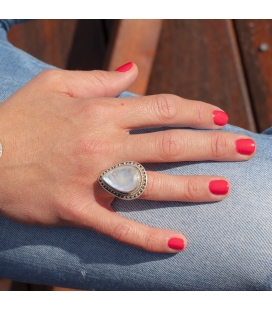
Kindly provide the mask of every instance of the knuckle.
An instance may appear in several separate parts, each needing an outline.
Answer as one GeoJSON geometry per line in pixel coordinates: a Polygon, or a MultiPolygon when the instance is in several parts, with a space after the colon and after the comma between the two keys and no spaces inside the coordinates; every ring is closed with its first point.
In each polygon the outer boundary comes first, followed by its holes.
{"type": "Polygon", "coordinates": [[[63,79],[63,74],[62,70],[58,69],[49,69],[42,71],[39,75],[39,77],[43,80],[44,84],[45,82],[48,86],[55,87],[61,84],[63,79]]]}
{"type": "Polygon", "coordinates": [[[66,88],[65,85],[65,70],[57,69],[47,69],[40,73],[38,77],[39,78],[46,89],[49,89],[53,91],[61,91],[66,88]]]}
{"type": "Polygon", "coordinates": [[[126,239],[128,239],[131,233],[132,228],[130,227],[132,226],[125,222],[120,222],[114,227],[111,233],[111,236],[118,241],[122,242],[125,241],[129,241],[126,239]]]}
{"type": "Polygon", "coordinates": [[[167,124],[176,118],[177,110],[175,102],[173,99],[174,96],[170,95],[156,95],[154,99],[155,112],[157,117],[162,123],[163,124],[167,124]]]}
{"type": "Polygon", "coordinates": [[[105,92],[108,86],[109,88],[109,76],[106,72],[96,70],[98,71],[93,71],[94,74],[91,77],[91,81],[94,87],[95,86],[100,87],[102,86],[105,92]]]}
{"type": "Polygon", "coordinates": [[[197,181],[196,181],[192,179],[188,179],[185,183],[184,187],[185,189],[184,193],[184,197],[186,201],[195,201],[199,194],[199,187],[197,181]]]}
{"type": "Polygon", "coordinates": [[[151,252],[155,252],[158,247],[158,239],[156,234],[151,232],[147,232],[149,233],[146,233],[143,239],[143,248],[151,252]]]}
{"type": "Polygon", "coordinates": [[[227,141],[226,136],[221,133],[216,133],[211,142],[211,151],[213,158],[222,158],[226,153],[227,145],[227,141]]]}
{"type": "Polygon", "coordinates": [[[205,111],[206,113],[205,104],[202,102],[198,101],[194,103],[193,110],[193,115],[194,115],[192,123],[193,125],[198,127],[199,126],[203,125],[203,123],[205,120],[205,111]]]}
{"type": "Polygon", "coordinates": [[[177,131],[171,130],[167,130],[163,132],[162,136],[161,141],[159,144],[160,146],[158,152],[158,157],[164,161],[170,160],[174,160],[180,155],[181,151],[181,140],[177,131]]]}

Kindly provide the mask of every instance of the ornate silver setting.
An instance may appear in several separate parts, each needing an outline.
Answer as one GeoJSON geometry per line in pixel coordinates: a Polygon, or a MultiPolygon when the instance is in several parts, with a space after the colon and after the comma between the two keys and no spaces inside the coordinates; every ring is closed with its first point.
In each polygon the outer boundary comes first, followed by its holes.
{"type": "Polygon", "coordinates": [[[140,164],[136,162],[132,161],[128,161],[120,163],[119,163],[103,171],[98,178],[98,181],[101,186],[107,191],[117,197],[121,199],[127,200],[131,200],[136,199],[141,196],[145,189],[147,184],[147,176],[145,168],[140,164]],[[129,192],[127,192],[121,191],[108,184],[103,178],[104,175],[110,171],[122,166],[132,166],[136,168],[139,176],[138,181],[138,183],[135,189],[129,192]]]}

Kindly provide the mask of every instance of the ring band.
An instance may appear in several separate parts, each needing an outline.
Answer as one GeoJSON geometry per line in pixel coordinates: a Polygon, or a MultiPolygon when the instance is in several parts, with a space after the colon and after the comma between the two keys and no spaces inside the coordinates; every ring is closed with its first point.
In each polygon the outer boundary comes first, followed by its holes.
{"type": "Polygon", "coordinates": [[[147,183],[147,176],[145,168],[140,164],[136,162],[132,161],[128,161],[119,163],[103,171],[98,178],[99,183],[104,189],[120,199],[128,200],[132,200],[138,198],[144,191],[146,187],[147,183]]]}

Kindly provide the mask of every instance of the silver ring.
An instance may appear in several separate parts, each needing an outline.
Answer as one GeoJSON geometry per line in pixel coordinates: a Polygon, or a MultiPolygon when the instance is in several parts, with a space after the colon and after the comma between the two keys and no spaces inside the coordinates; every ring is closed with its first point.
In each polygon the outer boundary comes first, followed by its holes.
{"type": "Polygon", "coordinates": [[[132,161],[128,161],[119,163],[103,171],[98,178],[99,183],[104,189],[120,199],[128,200],[132,200],[138,198],[144,191],[146,187],[147,183],[147,176],[145,168],[140,164],[136,162],[132,161]]]}

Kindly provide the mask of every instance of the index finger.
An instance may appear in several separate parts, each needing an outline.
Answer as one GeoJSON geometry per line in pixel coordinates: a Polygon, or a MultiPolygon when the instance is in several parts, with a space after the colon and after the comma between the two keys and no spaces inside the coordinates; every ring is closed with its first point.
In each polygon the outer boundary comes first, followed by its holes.
{"type": "Polygon", "coordinates": [[[117,98],[118,108],[120,111],[118,119],[120,126],[127,129],[146,128],[165,126],[170,126],[189,127],[199,129],[218,129],[227,124],[228,118],[227,114],[219,108],[213,105],[199,101],[185,99],[174,95],[166,94],[162,94],[158,95],[128,98],[117,98]]]}

